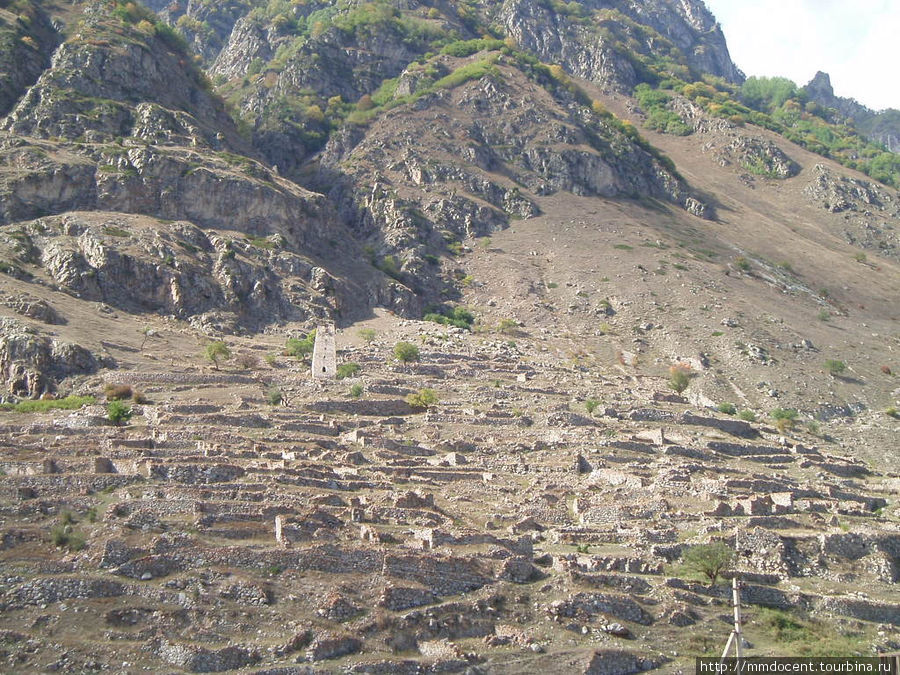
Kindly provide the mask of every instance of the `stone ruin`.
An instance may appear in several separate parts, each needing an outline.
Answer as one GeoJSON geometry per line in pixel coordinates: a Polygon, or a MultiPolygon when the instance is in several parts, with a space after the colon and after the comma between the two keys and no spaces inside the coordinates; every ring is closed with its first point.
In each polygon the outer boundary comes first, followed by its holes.
{"type": "MultiPolygon", "coordinates": [[[[143,424],[105,425],[100,405],[44,415],[0,418],[0,581],[0,672],[86,672],[102,662],[98,652],[80,645],[115,639],[116,658],[131,670],[177,669],[181,672],[325,673],[497,672],[492,665],[513,654],[522,672],[675,672],[694,663],[666,648],[672,634],[726,634],[731,588],[680,577],[678,561],[691,545],[719,539],[741,551],[742,600],[748,613],[763,607],[813,614],[832,625],[863,622],[885,649],[900,623],[896,584],[900,579],[900,526],[882,514],[900,483],[854,459],[781,438],[774,428],[695,410],[685,401],[655,399],[653,385],[607,402],[601,414],[586,416],[568,411],[569,398],[590,391],[574,370],[546,365],[539,372],[511,356],[430,350],[425,365],[390,371],[376,345],[351,350],[364,369],[367,398],[349,401],[296,373],[286,376],[299,391],[293,406],[273,407],[261,402],[162,401],[187,385],[195,392],[241,382],[219,373],[132,373],[130,384],[159,387],[158,402],[142,405],[143,424]],[[416,412],[401,397],[421,387],[440,387],[447,397],[426,413],[416,412]],[[473,371],[505,380],[506,387],[486,387],[473,371]],[[52,540],[50,529],[66,526],[75,541],[52,540]],[[65,621],[78,621],[77,642],[61,630],[65,621]],[[560,671],[549,663],[564,653],[571,667],[560,671]],[[526,426],[516,408],[530,411],[526,426]],[[846,593],[849,583],[866,593],[846,593]]],[[[333,329],[321,328],[314,363],[335,366],[333,329]]],[[[617,389],[640,386],[623,378],[612,380],[617,389]]]]}
{"type": "Polygon", "coordinates": [[[312,360],[312,376],[316,379],[334,379],[336,375],[336,358],[335,327],[331,325],[317,327],[312,360]]]}

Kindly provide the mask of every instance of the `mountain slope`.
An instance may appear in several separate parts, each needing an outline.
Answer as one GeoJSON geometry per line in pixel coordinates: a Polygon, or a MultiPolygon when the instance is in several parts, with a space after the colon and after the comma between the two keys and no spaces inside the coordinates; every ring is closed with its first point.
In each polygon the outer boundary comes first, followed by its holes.
{"type": "Polygon", "coordinates": [[[744,81],[715,22],[700,0],[490,1],[229,0],[52,2],[19,0],[0,4],[0,443],[0,670],[15,672],[159,671],[273,673],[681,673],[695,667],[695,656],[719,654],[731,628],[729,583],[689,565],[692,557],[734,550],[751,655],[868,655],[900,649],[897,405],[900,340],[900,165],[830,111],[807,103],[792,83],[744,81]],[[310,377],[311,330],[335,322],[337,378],[310,377]]]}

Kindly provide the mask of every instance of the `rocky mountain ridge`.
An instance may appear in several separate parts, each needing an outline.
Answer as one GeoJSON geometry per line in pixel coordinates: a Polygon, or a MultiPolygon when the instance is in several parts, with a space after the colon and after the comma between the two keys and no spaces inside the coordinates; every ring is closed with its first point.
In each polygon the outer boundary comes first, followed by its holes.
{"type": "Polygon", "coordinates": [[[900,111],[893,108],[875,112],[854,99],[845,97],[837,97],[834,92],[829,75],[819,70],[805,88],[812,100],[824,106],[835,110],[845,117],[852,119],[859,129],[869,137],[885,146],[892,152],[900,152],[900,111]]]}

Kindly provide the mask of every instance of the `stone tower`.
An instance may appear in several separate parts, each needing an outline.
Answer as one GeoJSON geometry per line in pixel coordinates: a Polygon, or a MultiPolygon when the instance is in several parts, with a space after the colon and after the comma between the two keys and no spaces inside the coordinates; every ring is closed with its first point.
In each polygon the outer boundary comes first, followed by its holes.
{"type": "Polygon", "coordinates": [[[317,326],[312,362],[312,374],[313,378],[322,379],[333,379],[336,375],[336,354],[335,331],[334,325],[317,326]]]}

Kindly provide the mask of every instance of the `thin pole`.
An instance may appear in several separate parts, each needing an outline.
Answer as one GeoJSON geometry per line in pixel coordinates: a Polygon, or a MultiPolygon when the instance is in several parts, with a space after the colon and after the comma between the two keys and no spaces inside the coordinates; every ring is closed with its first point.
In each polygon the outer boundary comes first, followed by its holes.
{"type": "Polygon", "coordinates": [[[722,660],[728,657],[728,654],[733,644],[736,658],[739,659],[743,658],[743,642],[741,624],[742,625],[740,592],[741,584],[738,578],[738,574],[736,571],[732,579],[732,597],[734,621],[733,629],[729,636],[722,654],[722,660]]]}
{"type": "Polygon", "coordinates": [[[741,628],[742,621],[741,618],[741,610],[740,589],[741,585],[736,572],[732,578],[732,596],[734,612],[734,632],[736,652],[737,658],[742,658],[743,654],[743,642],[741,628]]]}

